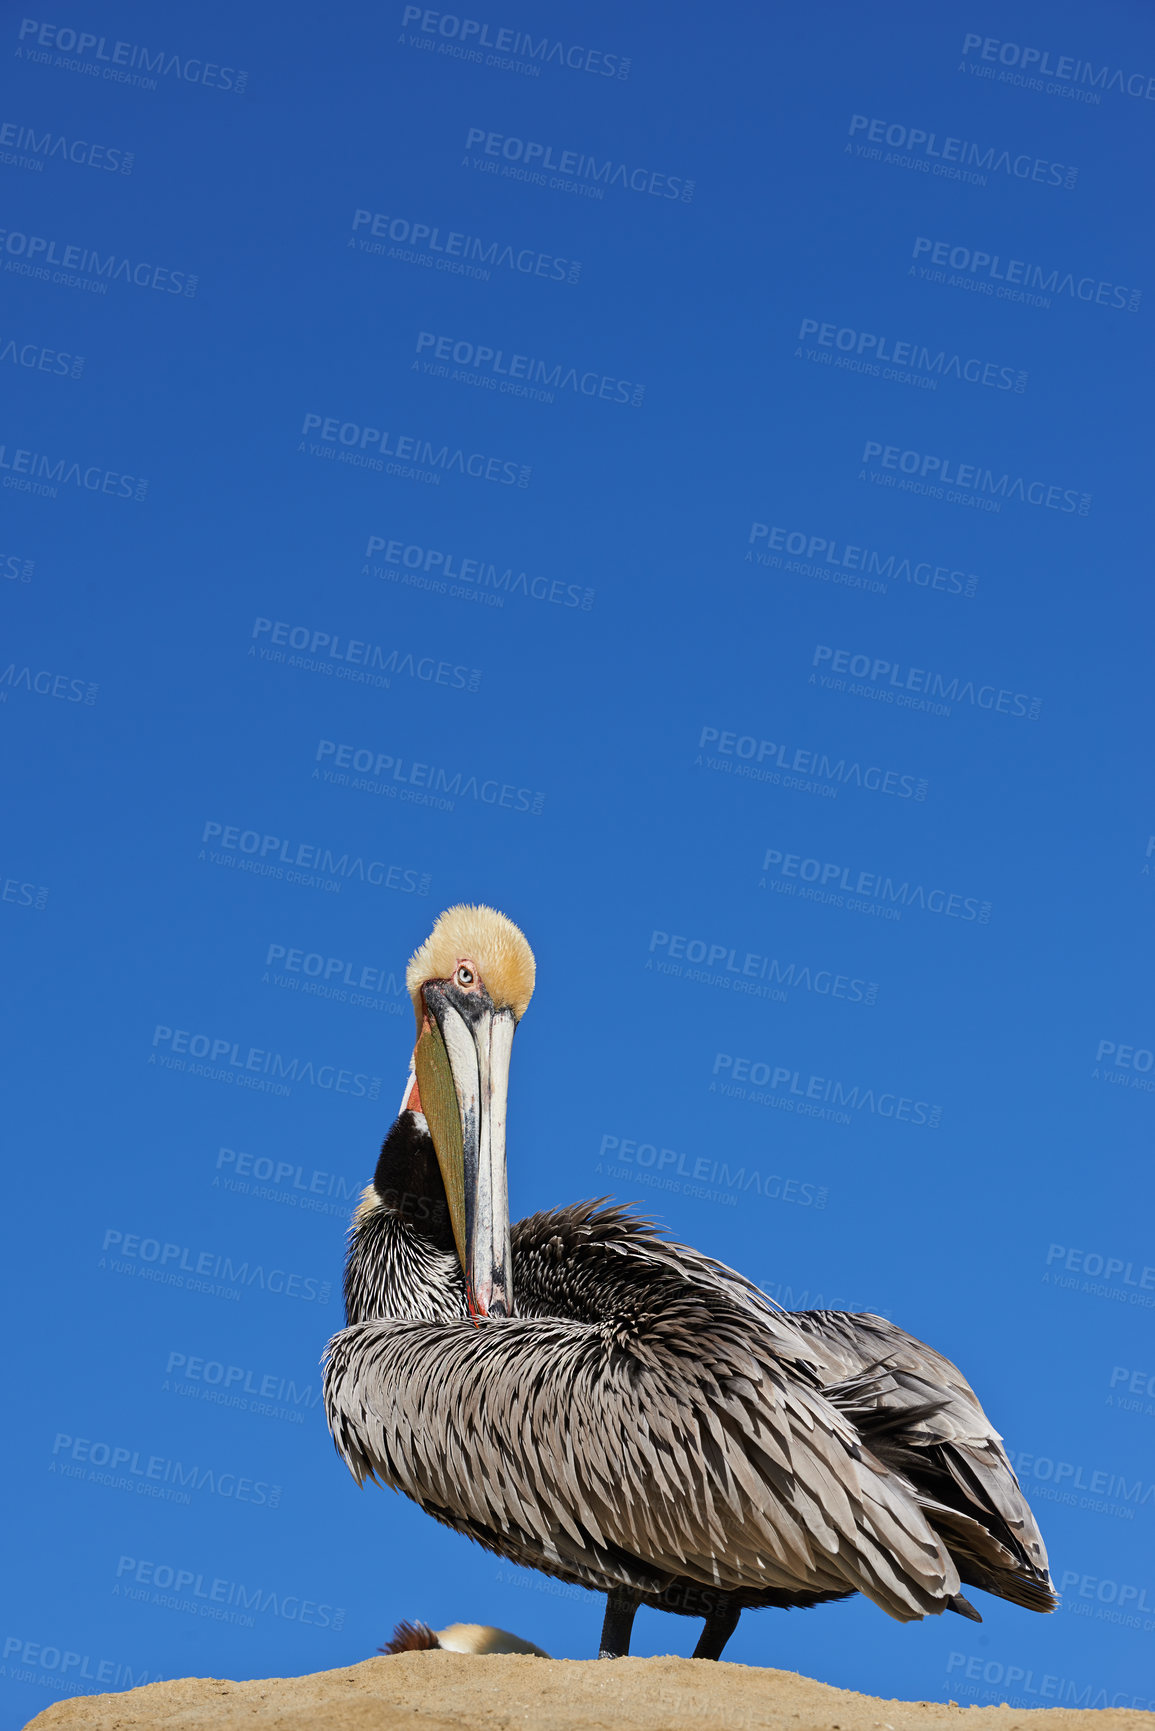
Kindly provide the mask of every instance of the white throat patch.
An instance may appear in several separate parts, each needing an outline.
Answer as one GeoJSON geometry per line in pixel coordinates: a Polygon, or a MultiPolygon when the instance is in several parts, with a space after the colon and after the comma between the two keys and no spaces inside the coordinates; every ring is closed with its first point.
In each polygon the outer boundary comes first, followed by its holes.
{"type": "Polygon", "coordinates": [[[406,1109],[410,1095],[416,1083],[416,1078],[413,1058],[411,1056],[409,1064],[408,1074],[402,1098],[396,1116],[400,1116],[406,1109]]]}

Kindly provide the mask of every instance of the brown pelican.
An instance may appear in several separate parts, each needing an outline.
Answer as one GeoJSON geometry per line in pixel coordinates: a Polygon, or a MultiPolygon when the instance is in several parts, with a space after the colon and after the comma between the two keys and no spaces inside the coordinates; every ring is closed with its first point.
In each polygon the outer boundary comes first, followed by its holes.
{"type": "Polygon", "coordinates": [[[969,1385],[951,1362],[881,1318],[834,1312],[784,1313],[737,1272],[674,1242],[623,1208],[583,1202],[509,1225],[504,1143],[511,1038],[534,989],[535,959],[520,930],[489,908],[457,907],[443,914],[408,966],[418,1036],[402,1106],[353,1221],[345,1278],[347,1326],[327,1348],[325,1403],[336,1447],[359,1483],[371,1477],[406,1494],[437,1519],[508,1559],[608,1594],[600,1656],[626,1654],[639,1603],[706,1619],[694,1657],[718,1659],[744,1608],[808,1606],[860,1592],[900,1622],[950,1610],[981,1620],[959,1589],[964,1582],[1040,1612],[1056,1605],[1042,1539],[1000,1442],[969,1385]]]}

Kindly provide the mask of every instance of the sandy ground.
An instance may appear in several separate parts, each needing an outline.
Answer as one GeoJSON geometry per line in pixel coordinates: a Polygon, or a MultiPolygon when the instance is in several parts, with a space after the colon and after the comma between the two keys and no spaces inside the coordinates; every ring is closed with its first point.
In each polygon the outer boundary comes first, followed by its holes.
{"type": "Polygon", "coordinates": [[[237,1682],[208,1679],[165,1681],[117,1694],[90,1696],[55,1704],[29,1722],[26,1731],[185,1731],[241,1726],[257,1731],[472,1731],[743,1731],[970,1731],[1091,1731],[1155,1731],[1155,1713],[1121,1710],[1026,1710],[888,1701],[833,1688],[794,1673],[670,1657],[578,1662],[517,1656],[475,1656],[429,1650],[371,1659],[348,1668],[295,1678],[237,1682]]]}

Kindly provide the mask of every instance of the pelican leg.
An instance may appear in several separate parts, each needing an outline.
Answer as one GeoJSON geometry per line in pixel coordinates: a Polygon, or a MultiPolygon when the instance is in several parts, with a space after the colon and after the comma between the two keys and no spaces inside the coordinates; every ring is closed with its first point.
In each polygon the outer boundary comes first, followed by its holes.
{"type": "Polygon", "coordinates": [[[600,1645],[599,1659],[628,1656],[633,1622],[640,1600],[638,1595],[629,1589],[619,1588],[607,1593],[607,1604],[600,1645]]]}
{"type": "Polygon", "coordinates": [[[719,1660],[726,1644],[738,1625],[742,1609],[728,1600],[723,1600],[721,1606],[706,1618],[702,1634],[692,1656],[696,1659],[719,1660]]]}

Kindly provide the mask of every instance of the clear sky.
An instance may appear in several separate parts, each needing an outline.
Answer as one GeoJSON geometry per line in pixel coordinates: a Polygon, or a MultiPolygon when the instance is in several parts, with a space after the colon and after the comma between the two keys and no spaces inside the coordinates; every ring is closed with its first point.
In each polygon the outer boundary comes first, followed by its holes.
{"type": "MultiPolygon", "coordinates": [[[[1150,976],[1149,443],[1155,27],[1145,6],[549,6],[482,0],[465,10],[86,3],[2,24],[2,708],[10,798],[0,911],[14,1014],[5,1040],[11,1279],[10,1568],[0,1700],[13,1727],[62,1693],[190,1673],[247,1677],[326,1668],[370,1655],[400,1617],[497,1622],[567,1657],[593,1652],[602,1604],[501,1564],[387,1492],[356,1489],[331,1448],[317,1402],[319,1354],[339,1322],[344,1225],[400,1096],[413,1032],[402,966],[444,905],[489,900],[521,923],[539,955],[539,989],[515,1043],[508,1144],[513,1213],[602,1193],[635,1202],[790,1305],[878,1309],[958,1361],[1008,1440],[1048,1541],[1065,1607],[1047,1619],[984,1598],[982,1628],[951,1616],[900,1629],[866,1603],[745,1617],[727,1656],[915,1699],[1148,1700],[1155,1621],[1155,1258],[1149,1153],[1155,1094],[1150,976]]],[[[691,1651],[695,1624],[643,1612],[635,1652],[691,1651]]]]}

